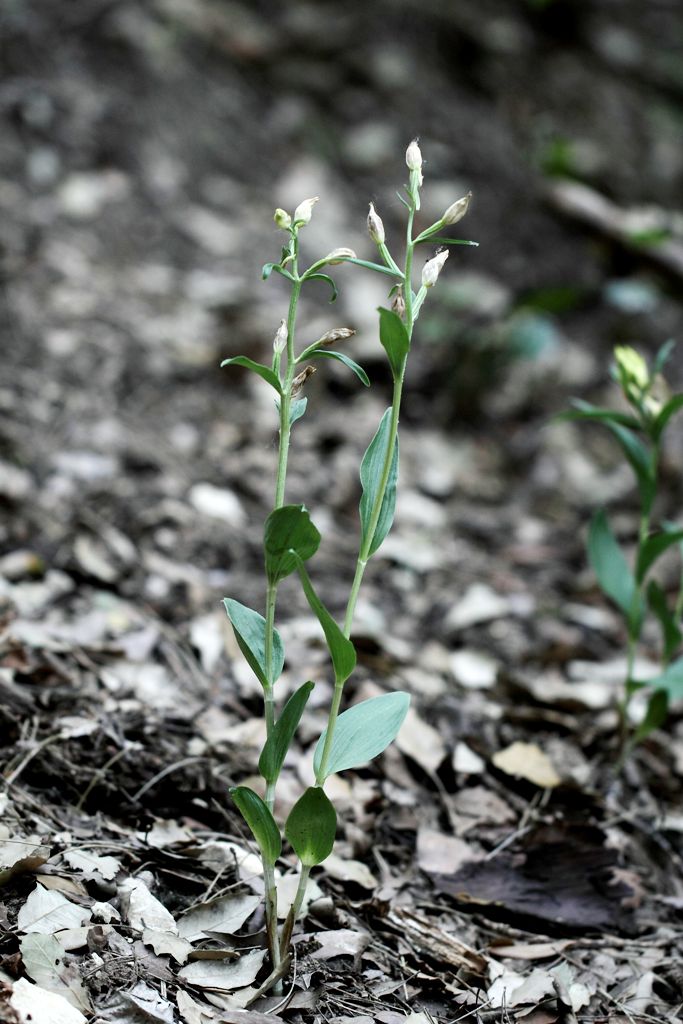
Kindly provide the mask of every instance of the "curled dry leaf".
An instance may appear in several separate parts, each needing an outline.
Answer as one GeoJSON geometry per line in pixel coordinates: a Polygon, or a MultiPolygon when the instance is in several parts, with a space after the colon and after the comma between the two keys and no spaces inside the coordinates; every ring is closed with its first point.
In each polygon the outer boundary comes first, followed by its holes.
{"type": "Polygon", "coordinates": [[[492,761],[495,766],[508,775],[528,781],[542,788],[555,788],[561,784],[561,780],[548,756],[535,744],[516,741],[506,748],[493,755],[492,761]]]}

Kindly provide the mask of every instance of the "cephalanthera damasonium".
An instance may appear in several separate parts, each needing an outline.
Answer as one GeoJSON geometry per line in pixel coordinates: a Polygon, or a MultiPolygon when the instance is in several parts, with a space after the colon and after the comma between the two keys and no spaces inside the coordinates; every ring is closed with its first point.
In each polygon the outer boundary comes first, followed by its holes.
{"type": "Polygon", "coordinates": [[[230,790],[259,847],[263,861],[267,930],[272,972],[260,991],[275,985],[287,969],[292,930],[302,902],[311,868],[323,862],[333,849],[337,815],[324,789],[325,781],[334,773],[361,765],[381,753],[397,734],[408,708],[409,696],[403,692],[389,692],[340,712],[344,685],[356,666],[356,651],[350,638],[356,605],[367,564],[380,547],[393,522],[398,472],[398,426],[405,371],[416,321],[429,290],[436,285],[449,251],[442,248],[424,263],[419,290],[413,291],[413,263],[417,248],[423,245],[477,244],[439,236],[443,228],[458,221],[466,212],[470,195],[451,204],[440,219],[417,235],[413,231],[423,181],[422,157],[416,141],[405,152],[410,181],[400,199],[406,209],[406,241],[401,265],[387,247],[385,226],[372,203],[367,220],[368,232],[378,251],[378,261],[361,259],[348,247],[337,247],[303,269],[299,234],[311,220],[318,197],[302,201],[291,214],[278,207],[273,220],[286,236],[279,261],[265,264],[263,278],[278,274],[290,284],[289,311],[275,332],[271,364],[262,364],[240,355],[227,360],[221,365],[239,364],[257,374],[273,388],[279,412],[279,442],[274,507],[264,527],[265,585],[265,615],[229,597],[224,603],[240,649],[263,689],[267,738],[258,763],[264,782],[264,797],[245,785],[230,790]],[[318,549],[320,535],[304,505],[285,504],[286,482],[292,427],[306,412],[305,385],[320,359],[334,359],[345,365],[366,387],[371,385],[365,370],[344,352],[329,347],[354,335],[350,327],[332,327],[312,343],[299,348],[296,337],[298,305],[302,288],[310,281],[324,281],[336,298],[336,284],[326,271],[345,262],[387,278],[390,306],[379,308],[379,340],[386,353],[394,394],[360,463],[361,492],[358,557],[342,626],[338,624],[323,604],[309,575],[308,564],[318,549]],[[275,864],[282,851],[282,831],[276,819],[276,788],[281,769],[314,684],[304,680],[282,708],[276,703],[275,685],[284,667],[284,646],[275,624],[278,587],[282,579],[296,572],[306,598],[322,627],[330,656],[334,689],[326,727],[316,746],[313,768],[315,780],[291,810],[284,824],[284,835],[299,860],[299,886],[283,927],[278,928],[275,864]]]}
{"type": "Polygon", "coordinates": [[[630,560],[613,532],[605,511],[601,509],[593,515],[588,534],[588,555],[601,588],[623,615],[627,639],[626,675],[623,693],[618,705],[620,724],[618,768],[635,746],[665,721],[670,702],[683,698],[683,658],[680,653],[683,637],[683,571],[672,599],[652,571],[659,559],[674,547],[683,558],[683,525],[664,521],[654,527],[655,505],[659,489],[661,453],[665,431],[675,413],[683,408],[683,394],[671,394],[662,372],[673,349],[673,342],[667,342],[657,353],[651,369],[641,354],[629,346],[615,347],[613,373],[630,411],[600,408],[583,401],[575,401],[573,410],[561,417],[599,422],[610,431],[635,475],[640,508],[634,556],[630,560]],[[656,620],[661,632],[661,671],[650,678],[637,678],[636,654],[648,614],[656,620]],[[631,702],[637,692],[646,697],[644,714],[635,722],[631,721],[631,702]]]}

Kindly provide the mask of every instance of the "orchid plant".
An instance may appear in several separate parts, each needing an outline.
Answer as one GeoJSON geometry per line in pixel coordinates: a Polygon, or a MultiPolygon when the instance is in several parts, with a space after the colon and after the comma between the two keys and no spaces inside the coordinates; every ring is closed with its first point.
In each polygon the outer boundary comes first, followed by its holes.
{"type": "Polygon", "coordinates": [[[423,160],[417,141],[412,141],[405,155],[410,179],[399,199],[406,209],[407,226],[402,264],[397,261],[387,244],[383,222],[371,203],[367,220],[368,232],[378,252],[378,261],[361,259],[349,248],[337,248],[303,269],[299,234],[311,220],[318,197],[303,200],[291,215],[279,208],[273,218],[286,237],[279,260],[263,266],[265,280],[275,273],[289,282],[289,309],[276,331],[270,365],[238,355],[221,364],[243,366],[261,377],[274,390],[279,416],[279,442],[274,505],[264,527],[265,595],[264,615],[230,597],[224,602],[238,645],[263,689],[267,739],[258,761],[264,783],[263,797],[243,784],[230,791],[260,850],[264,875],[266,924],[271,972],[261,991],[277,983],[287,969],[292,931],[303,900],[310,871],[329,857],[336,836],[336,812],[323,787],[331,774],[362,765],[381,753],[394,740],[407,712],[410,697],[404,692],[389,692],[341,711],[345,684],[356,666],[356,652],[351,637],[355,609],[366,568],[389,532],[394,514],[399,461],[398,430],[404,377],[414,329],[424,302],[438,279],[449,255],[446,245],[475,243],[444,237],[443,232],[466,215],[470,194],[454,202],[437,222],[416,233],[415,224],[423,181],[423,160]],[[393,383],[393,397],[361,461],[360,537],[356,565],[342,626],[338,624],[322,602],[307,569],[322,539],[305,506],[286,503],[286,482],[292,427],[307,411],[306,383],[319,359],[334,359],[345,365],[366,386],[371,385],[365,370],[344,352],[332,347],[354,335],[350,327],[333,328],[302,348],[297,345],[297,318],[301,291],[309,282],[322,281],[330,287],[333,302],[338,291],[328,269],[347,262],[388,279],[390,306],[379,308],[379,340],[385,350],[393,383]],[[313,761],[315,784],[305,791],[284,822],[284,835],[299,860],[299,887],[281,931],[278,926],[275,866],[282,849],[282,832],[277,820],[276,789],[283,763],[315,683],[305,680],[281,708],[276,699],[276,684],[285,663],[283,642],[275,624],[278,589],[282,579],[295,573],[326,638],[335,685],[326,727],[318,741],[313,761]],[[440,247],[422,266],[419,287],[414,291],[414,263],[419,247],[440,247]]]}
{"type": "Polygon", "coordinates": [[[601,408],[575,399],[573,410],[564,417],[599,422],[611,432],[633,472],[637,483],[640,510],[634,557],[630,561],[615,536],[604,509],[593,516],[588,535],[588,556],[602,590],[616,605],[624,619],[627,641],[627,659],[624,691],[619,703],[621,764],[634,747],[665,721],[671,701],[683,698],[683,657],[679,654],[683,641],[683,572],[673,597],[667,593],[659,580],[651,576],[656,563],[671,547],[677,547],[683,558],[683,527],[665,521],[654,526],[654,507],[660,486],[661,451],[665,432],[673,417],[683,406],[683,393],[671,394],[662,372],[673,348],[673,342],[668,342],[658,351],[651,369],[641,354],[628,345],[615,347],[613,374],[630,409],[626,411],[601,408]],[[661,633],[661,672],[648,679],[637,678],[636,656],[648,612],[657,620],[661,633]],[[630,707],[633,696],[641,690],[647,695],[646,713],[634,727],[631,723],[630,707]]]}

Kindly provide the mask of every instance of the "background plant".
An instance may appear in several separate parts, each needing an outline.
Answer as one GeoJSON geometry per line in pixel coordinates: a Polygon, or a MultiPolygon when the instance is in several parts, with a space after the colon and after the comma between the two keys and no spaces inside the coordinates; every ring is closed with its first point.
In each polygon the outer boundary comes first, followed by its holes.
{"type": "Polygon", "coordinates": [[[604,509],[600,509],[591,520],[588,537],[588,555],[602,589],[623,615],[627,637],[627,664],[623,697],[619,703],[621,761],[634,746],[665,721],[671,701],[683,697],[683,657],[677,656],[683,637],[683,571],[673,599],[650,574],[658,561],[671,547],[678,547],[683,559],[683,528],[665,521],[655,524],[654,508],[660,484],[660,459],[665,432],[673,417],[683,406],[683,393],[671,395],[662,372],[674,346],[670,341],[659,350],[651,369],[643,357],[630,346],[615,347],[614,375],[631,410],[627,412],[597,407],[575,399],[569,418],[599,422],[611,432],[636,477],[640,510],[637,538],[633,557],[630,561],[616,538],[604,509]],[[661,672],[648,680],[635,677],[636,654],[648,613],[655,617],[661,630],[661,672]],[[644,689],[648,696],[646,715],[633,731],[630,726],[629,707],[633,694],[644,689]]]}
{"type": "Polygon", "coordinates": [[[344,686],[356,666],[356,651],[350,638],[357,600],[366,568],[391,528],[395,507],[399,460],[398,429],[405,370],[416,320],[447,259],[449,250],[442,248],[422,265],[418,290],[413,287],[413,261],[420,245],[474,244],[442,236],[442,231],[458,222],[467,212],[470,195],[453,203],[438,221],[416,234],[414,228],[423,180],[421,151],[414,140],[405,153],[410,180],[399,198],[406,210],[406,231],[403,261],[400,265],[387,247],[384,224],[371,203],[366,225],[378,252],[378,262],[360,259],[349,248],[337,248],[302,270],[299,234],[311,219],[318,196],[301,202],[292,215],[278,208],[273,219],[286,236],[279,260],[265,264],[262,277],[280,274],[290,285],[289,309],[276,332],[270,366],[239,355],[221,365],[242,365],[259,376],[275,390],[279,419],[279,442],[274,508],[265,523],[263,544],[266,584],[264,615],[231,598],[224,601],[239,647],[263,689],[267,738],[258,763],[266,786],[263,798],[245,785],[232,789],[232,796],[258,844],[263,862],[267,929],[272,971],[266,986],[278,980],[286,968],[292,930],[303,899],[311,868],[325,860],[333,848],[337,815],[323,788],[331,774],[363,764],[382,752],[395,737],[408,710],[409,696],[399,691],[375,697],[340,713],[344,686]],[[391,308],[379,308],[379,340],[386,353],[393,383],[392,403],[384,414],[360,464],[361,495],[359,549],[342,627],[338,625],[317,594],[306,566],[318,549],[321,537],[304,505],[285,505],[286,480],[292,427],[306,413],[307,399],[302,393],[318,359],[334,359],[346,365],[366,387],[371,384],[363,368],[343,352],[329,347],[355,333],[348,327],[334,328],[300,349],[296,343],[297,315],[302,288],[310,281],[324,281],[330,288],[333,302],[338,290],[327,270],[342,263],[350,263],[388,278],[391,308]],[[305,680],[279,711],[274,688],[284,666],[285,652],[275,621],[278,587],[282,580],[296,572],[306,598],[322,627],[333,668],[334,688],[327,725],[316,746],[314,758],[315,785],[307,789],[289,813],[283,833],[299,859],[299,886],[282,931],[278,933],[275,865],[282,848],[282,835],[274,814],[277,780],[314,683],[305,680]]]}

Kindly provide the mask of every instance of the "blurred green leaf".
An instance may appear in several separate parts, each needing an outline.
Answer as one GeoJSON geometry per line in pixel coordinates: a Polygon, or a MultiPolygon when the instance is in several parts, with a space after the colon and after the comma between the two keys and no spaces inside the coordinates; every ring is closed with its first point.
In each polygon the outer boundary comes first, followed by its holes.
{"type": "Polygon", "coordinates": [[[557,420],[588,420],[602,422],[613,422],[632,429],[639,429],[640,425],[638,420],[633,416],[619,411],[601,408],[579,399],[574,399],[572,403],[573,408],[559,415],[557,420]]]}
{"type": "Polygon", "coordinates": [[[635,579],[611,530],[604,510],[600,510],[594,516],[590,526],[588,538],[588,553],[590,562],[594,569],[603,592],[613,600],[624,614],[631,628],[635,628],[642,615],[641,603],[638,597],[635,579]]]}
{"type": "Polygon", "coordinates": [[[308,358],[312,359],[320,357],[329,358],[340,362],[347,366],[360,380],[366,387],[370,387],[370,381],[366,372],[361,366],[344,353],[321,348],[315,350],[309,354],[308,358]]]}
{"type": "Polygon", "coordinates": [[[666,530],[648,538],[641,546],[638,559],[636,578],[641,583],[649,569],[659,557],[673,545],[683,541],[683,528],[673,530],[666,530]]]}
{"type": "Polygon", "coordinates": [[[647,596],[649,606],[659,623],[662,631],[664,660],[668,661],[681,643],[683,637],[680,627],[675,620],[669,609],[664,591],[656,581],[652,580],[648,585],[647,596]]]}
{"type": "Polygon", "coordinates": [[[270,367],[258,363],[245,356],[237,356],[222,361],[220,365],[222,367],[233,365],[237,365],[245,367],[258,375],[273,387],[279,395],[282,395],[282,390],[278,376],[270,367]]]}
{"type": "Polygon", "coordinates": [[[666,719],[669,708],[669,700],[667,692],[663,690],[657,690],[649,700],[645,716],[634,733],[632,743],[635,745],[642,741],[653,731],[661,726],[666,719]]]}
{"type": "Polygon", "coordinates": [[[290,426],[304,415],[307,407],[308,397],[304,397],[302,398],[293,400],[290,405],[289,414],[289,424],[290,426]]]}
{"type": "Polygon", "coordinates": [[[683,394],[677,394],[672,397],[664,406],[659,413],[656,418],[653,425],[653,435],[655,440],[659,440],[665,428],[672,417],[683,408],[683,394]]]}

